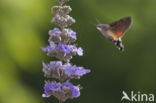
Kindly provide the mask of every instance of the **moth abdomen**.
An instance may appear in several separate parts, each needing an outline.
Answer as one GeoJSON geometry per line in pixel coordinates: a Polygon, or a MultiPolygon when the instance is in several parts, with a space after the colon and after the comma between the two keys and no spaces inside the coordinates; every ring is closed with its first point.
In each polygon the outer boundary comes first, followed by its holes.
{"type": "Polygon", "coordinates": [[[124,45],[123,45],[121,40],[120,39],[118,40],[113,41],[113,42],[117,47],[120,51],[124,51],[124,45]]]}

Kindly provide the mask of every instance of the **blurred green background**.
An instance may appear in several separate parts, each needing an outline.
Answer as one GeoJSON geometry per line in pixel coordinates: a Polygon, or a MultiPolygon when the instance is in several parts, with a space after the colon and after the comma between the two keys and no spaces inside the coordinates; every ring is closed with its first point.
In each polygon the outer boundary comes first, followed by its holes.
{"type": "MultiPolygon", "coordinates": [[[[72,59],[72,63],[82,66],[86,68],[91,68],[92,72],[84,77],[80,80],[76,80],[75,84],[80,83],[83,88],[81,95],[78,99],[68,100],[66,103],[116,103],[120,103],[123,89],[128,92],[132,91],[141,91],[141,93],[151,93],[156,94],[156,27],[156,0],[70,0],[72,1],[66,4],[71,6],[74,10],[69,14],[78,21],[70,27],[77,32],[78,39],[76,43],[84,48],[84,57],[79,57],[77,56],[72,59]],[[113,43],[104,38],[96,28],[94,24],[97,24],[96,19],[97,18],[104,23],[111,23],[125,16],[132,16],[133,20],[133,24],[130,30],[126,34],[123,39],[123,42],[125,46],[125,52],[122,53],[117,50],[113,43]]],[[[45,78],[43,77],[41,61],[44,60],[47,62],[53,59],[48,57],[41,51],[40,46],[47,46],[48,30],[54,27],[50,22],[53,15],[51,13],[51,7],[57,4],[55,0],[0,0],[0,103],[58,103],[58,101],[53,97],[46,99],[41,98],[45,78]]]]}

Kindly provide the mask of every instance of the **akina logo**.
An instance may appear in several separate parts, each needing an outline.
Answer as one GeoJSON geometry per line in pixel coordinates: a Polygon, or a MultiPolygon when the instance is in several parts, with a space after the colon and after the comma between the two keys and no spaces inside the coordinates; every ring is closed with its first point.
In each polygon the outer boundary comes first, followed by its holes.
{"type": "Polygon", "coordinates": [[[134,102],[132,101],[139,102],[144,102],[142,101],[147,102],[154,102],[155,100],[155,95],[151,93],[149,94],[142,93],[139,91],[137,92],[131,91],[130,94],[128,94],[124,91],[122,91],[122,96],[121,101],[128,100],[126,101],[130,101],[134,102]]]}

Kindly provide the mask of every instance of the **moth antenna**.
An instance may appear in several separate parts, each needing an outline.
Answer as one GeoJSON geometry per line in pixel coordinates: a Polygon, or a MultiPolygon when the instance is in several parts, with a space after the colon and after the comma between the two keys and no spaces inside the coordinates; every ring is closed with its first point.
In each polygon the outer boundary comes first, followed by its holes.
{"type": "Polygon", "coordinates": [[[101,24],[101,23],[97,17],[96,19],[97,23],[100,24],[101,24]]]}

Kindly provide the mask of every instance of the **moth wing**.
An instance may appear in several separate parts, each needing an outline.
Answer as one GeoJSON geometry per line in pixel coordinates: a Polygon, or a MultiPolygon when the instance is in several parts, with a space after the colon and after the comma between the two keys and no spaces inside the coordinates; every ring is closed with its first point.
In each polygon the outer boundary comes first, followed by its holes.
{"type": "Polygon", "coordinates": [[[114,36],[118,38],[123,36],[126,31],[130,26],[132,22],[132,21],[131,17],[125,17],[127,18],[120,19],[120,20],[115,22],[111,24],[110,25],[110,30],[114,35],[114,36]]]}

